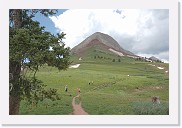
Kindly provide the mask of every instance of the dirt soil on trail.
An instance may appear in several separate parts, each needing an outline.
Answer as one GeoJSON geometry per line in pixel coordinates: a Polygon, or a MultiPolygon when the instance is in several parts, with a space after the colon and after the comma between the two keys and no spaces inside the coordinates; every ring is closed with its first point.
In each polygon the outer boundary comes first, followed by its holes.
{"type": "Polygon", "coordinates": [[[88,113],[84,111],[84,110],[81,105],[81,102],[78,104],[77,105],[75,100],[77,96],[78,97],[80,96],[78,95],[74,97],[72,101],[72,105],[73,109],[72,115],[88,115],[88,113]]]}

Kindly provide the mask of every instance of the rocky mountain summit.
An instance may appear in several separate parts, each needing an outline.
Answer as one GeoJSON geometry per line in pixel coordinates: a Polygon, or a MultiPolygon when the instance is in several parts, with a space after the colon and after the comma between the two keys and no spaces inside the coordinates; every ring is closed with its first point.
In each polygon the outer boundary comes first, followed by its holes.
{"type": "Polygon", "coordinates": [[[88,37],[79,44],[72,49],[71,52],[73,54],[81,55],[82,54],[90,48],[96,45],[101,47],[103,49],[107,50],[116,54],[116,55],[123,56],[133,57],[133,58],[137,57],[136,55],[131,52],[124,49],[119,45],[117,41],[110,36],[106,34],[99,32],[97,32],[88,37]]]}

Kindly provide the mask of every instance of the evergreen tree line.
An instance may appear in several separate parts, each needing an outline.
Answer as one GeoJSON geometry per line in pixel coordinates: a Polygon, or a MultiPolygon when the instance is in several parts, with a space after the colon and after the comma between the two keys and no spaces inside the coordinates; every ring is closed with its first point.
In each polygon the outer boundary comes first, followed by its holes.
{"type": "MultiPolygon", "coordinates": [[[[97,55],[99,56],[94,56],[94,59],[98,59],[97,58],[99,59],[112,60],[112,62],[116,62],[116,59],[115,58],[113,59],[109,57],[105,57],[101,56],[97,55]]],[[[121,59],[119,58],[118,57],[117,62],[121,62],[121,59]]]]}

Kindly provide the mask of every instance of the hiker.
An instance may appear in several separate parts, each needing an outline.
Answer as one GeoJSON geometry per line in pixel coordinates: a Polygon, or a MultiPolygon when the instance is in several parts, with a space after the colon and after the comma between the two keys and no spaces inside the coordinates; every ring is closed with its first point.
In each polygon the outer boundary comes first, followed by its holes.
{"type": "Polygon", "coordinates": [[[65,92],[69,91],[68,90],[67,84],[65,87],[65,92]]]}
{"type": "Polygon", "coordinates": [[[93,81],[89,81],[89,85],[91,85],[92,84],[93,86],[93,81]]]}
{"type": "Polygon", "coordinates": [[[77,88],[77,93],[79,96],[80,92],[80,88],[77,88]]]}

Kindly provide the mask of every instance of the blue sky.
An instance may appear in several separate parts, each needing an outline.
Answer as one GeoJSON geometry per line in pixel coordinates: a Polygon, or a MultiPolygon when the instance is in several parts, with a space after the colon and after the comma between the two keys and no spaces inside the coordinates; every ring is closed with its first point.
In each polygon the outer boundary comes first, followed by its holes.
{"type": "MultiPolygon", "coordinates": [[[[57,35],[55,34],[59,33],[60,30],[54,26],[56,25],[54,23],[49,17],[46,17],[39,13],[37,13],[33,19],[34,20],[38,21],[38,23],[39,21],[41,26],[45,26],[45,30],[52,33],[52,34],[57,35]]],[[[63,12],[67,11],[65,10],[67,9],[62,9],[60,10],[59,8],[58,12],[53,16],[60,16],[58,15],[63,14],[63,12]]]]}

